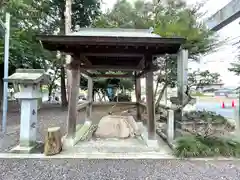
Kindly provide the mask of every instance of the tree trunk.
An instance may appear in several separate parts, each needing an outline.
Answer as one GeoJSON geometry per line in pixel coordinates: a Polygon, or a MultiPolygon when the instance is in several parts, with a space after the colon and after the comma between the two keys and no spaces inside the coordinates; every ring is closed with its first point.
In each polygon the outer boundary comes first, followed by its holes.
{"type": "Polygon", "coordinates": [[[50,96],[51,98],[53,88],[53,84],[51,83],[48,87],[48,99],[50,102],[50,96]]]}
{"type": "Polygon", "coordinates": [[[66,96],[66,92],[65,77],[65,70],[64,66],[61,66],[61,73],[60,77],[61,81],[61,95],[62,107],[66,107],[68,104],[67,97],[66,96]]]}
{"type": "Polygon", "coordinates": [[[93,99],[92,99],[94,103],[95,101],[95,91],[93,89],[92,94],[93,99]]]}
{"type": "Polygon", "coordinates": [[[167,83],[164,83],[164,85],[161,91],[155,104],[156,111],[159,107],[160,103],[160,102],[163,96],[164,92],[168,85],[167,83]]]}
{"type": "Polygon", "coordinates": [[[46,137],[45,138],[44,154],[48,156],[50,155],[54,155],[60,153],[62,149],[61,136],[60,127],[55,127],[53,128],[48,128],[48,132],[46,137]]]}
{"type": "MultiPolygon", "coordinates": [[[[72,0],[66,0],[65,7],[65,34],[67,35],[71,33],[72,19],[71,20],[72,8],[72,0]]],[[[66,70],[67,78],[67,88],[68,98],[69,96],[70,91],[71,87],[70,89],[71,83],[70,85],[71,79],[71,72],[70,70],[66,70]]],[[[66,62],[64,63],[69,64],[70,64],[72,59],[70,55],[66,55],[66,62]]]]}

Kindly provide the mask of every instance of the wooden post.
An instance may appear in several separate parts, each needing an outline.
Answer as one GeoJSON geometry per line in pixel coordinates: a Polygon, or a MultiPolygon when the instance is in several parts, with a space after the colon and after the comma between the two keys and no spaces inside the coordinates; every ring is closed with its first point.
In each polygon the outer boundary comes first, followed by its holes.
{"type": "Polygon", "coordinates": [[[86,120],[89,121],[90,121],[92,115],[92,111],[93,97],[92,98],[93,92],[93,79],[90,77],[86,78],[88,79],[88,94],[87,99],[89,102],[89,104],[86,109],[86,120]]]}
{"type": "MultiPolygon", "coordinates": [[[[188,77],[187,78],[188,68],[188,50],[182,49],[180,49],[178,54],[177,63],[177,89],[178,97],[180,101],[180,104],[178,105],[182,105],[184,100],[188,77]]],[[[179,118],[176,120],[181,121],[182,121],[182,117],[183,111],[181,110],[180,112],[176,112],[179,114],[175,117],[179,118]]]]}
{"type": "Polygon", "coordinates": [[[51,128],[48,128],[47,134],[45,138],[44,153],[44,154],[48,156],[49,155],[53,155],[58,154],[60,153],[62,149],[61,136],[60,127],[55,127],[51,128]]]}
{"type": "MultiPolygon", "coordinates": [[[[148,128],[148,139],[151,140],[155,140],[156,138],[156,130],[155,113],[155,105],[154,101],[153,82],[153,72],[151,71],[147,73],[146,82],[146,94],[147,106],[148,120],[147,124],[148,128]]],[[[149,60],[150,57],[149,56],[147,60],[149,60]]],[[[150,66],[151,68],[151,63],[150,66]]]]}
{"type": "Polygon", "coordinates": [[[78,68],[76,69],[72,69],[71,72],[71,77],[69,97],[68,114],[67,120],[68,124],[67,133],[67,138],[74,138],[75,136],[76,130],[77,112],[77,101],[79,92],[80,74],[80,69],[78,68]]]}
{"type": "Polygon", "coordinates": [[[139,104],[141,101],[141,80],[140,78],[136,78],[135,81],[135,91],[136,99],[137,113],[137,121],[141,121],[142,120],[140,108],[140,104],[139,104]]]}

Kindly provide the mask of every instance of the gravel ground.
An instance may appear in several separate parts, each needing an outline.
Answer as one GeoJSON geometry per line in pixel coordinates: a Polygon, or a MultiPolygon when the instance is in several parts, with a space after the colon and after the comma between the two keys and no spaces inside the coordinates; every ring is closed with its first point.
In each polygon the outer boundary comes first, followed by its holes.
{"type": "Polygon", "coordinates": [[[240,176],[240,162],[225,162],[221,161],[215,162],[195,161],[161,160],[85,160],[63,159],[41,160],[27,159],[29,160],[21,159],[12,159],[4,160],[4,159],[0,161],[0,180],[20,180],[27,179],[35,180],[39,179],[44,180],[96,180],[94,179],[103,180],[179,180],[221,180],[219,179],[228,180],[239,180],[240,176]]]}
{"type": "MultiPolygon", "coordinates": [[[[92,180],[96,179],[101,180],[125,180],[123,179],[132,180],[152,180],[150,179],[157,180],[185,180],[204,180],[227,179],[236,180],[240,179],[240,161],[200,161],[166,160],[92,160],[70,159],[0,159],[0,180],[11,180],[36,179],[49,180],[53,179],[60,180],[65,179],[72,180],[77,179],[79,180],[84,179],[84,180],[88,179],[92,180]]],[[[67,125],[66,122],[67,113],[66,109],[62,109],[57,106],[49,105],[44,105],[38,114],[39,126],[38,139],[42,140],[48,126],[60,126],[63,134],[65,133],[67,125]]],[[[19,133],[19,116],[18,107],[11,107],[8,116],[8,133],[5,135],[0,134],[0,153],[5,152],[18,143],[19,133]]],[[[97,111],[93,113],[93,122],[97,122],[106,112],[99,112],[97,111]]],[[[79,113],[79,122],[83,120],[85,116],[84,113],[79,113]]]]}

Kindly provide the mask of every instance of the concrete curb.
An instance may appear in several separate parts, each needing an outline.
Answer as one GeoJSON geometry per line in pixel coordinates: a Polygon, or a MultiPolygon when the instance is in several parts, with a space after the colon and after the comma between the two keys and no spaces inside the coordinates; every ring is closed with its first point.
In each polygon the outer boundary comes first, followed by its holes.
{"type": "Polygon", "coordinates": [[[0,159],[81,159],[110,160],[140,160],[144,159],[153,160],[168,160],[189,161],[240,161],[240,159],[232,158],[217,157],[213,158],[177,158],[171,155],[165,155],[155,152],[157,153],[127,153],[129,154],[123,153],[88,153],[70,154],[72,153],[66,154],[60,154],[53,156],[46,156],[43,154],[20,154],[4,153],[0,153],[0,159]]]}
{"type": "Polygon", "coordinates": [[[169,155],[165,155],[158,153],[88,153],[70,154],[72,153],[64,154],[64,153],[52,156],[46,156],[43,154],[20,154],[4,153],[0,153],[0,159],[15,159],[13,158],[20,159],[111,159],[119,160],[122,159],[175,159],[173,156],[169,155]]]}

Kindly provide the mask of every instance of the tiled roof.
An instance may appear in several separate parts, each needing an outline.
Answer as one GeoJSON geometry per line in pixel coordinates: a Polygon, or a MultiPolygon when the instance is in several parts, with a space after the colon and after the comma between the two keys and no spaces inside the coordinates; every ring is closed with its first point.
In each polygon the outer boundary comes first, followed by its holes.
{"type": "Polygon", "coordinates": [[[99,37],[97,36],[115,37],[146,37],[159,38],[160,36],[156,34],[152,33],[152,28],[148,29],[130,29],[112,28],[82,28],[77,32],[75,32],[68,35],[71,36],[94,36],[99,37]]]}

